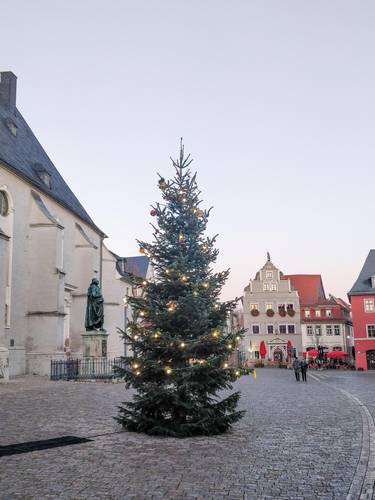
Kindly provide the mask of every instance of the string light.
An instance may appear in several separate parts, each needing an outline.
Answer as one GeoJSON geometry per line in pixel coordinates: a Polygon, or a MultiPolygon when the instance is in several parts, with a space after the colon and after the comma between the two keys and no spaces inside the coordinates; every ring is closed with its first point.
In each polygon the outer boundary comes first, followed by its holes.
{"type": "Polygon", "coordinates": [[[238,370],[237,369],[235,373],[237,377],[238,376],[240,375],[240,371],[238,370]]]}
{"type": "Polygon", "coordinates": [[[228,344],[228,349],[232,349],[232,344],[228,344]]]}
{"type": "Polygon", "coordinates": [[[214,337],[218,337],[219,335],[219,331],[218,330],[214,330],[212,333],[212,334],[214,337]]]}
{"type": "Polygon", "coordinates": [[[181,348],[184,348],[185,347],[185,343],[183,341],[180,345],[181,348]]]}
{"type": "Polygon", "coordinates": [[[140,316],[144,317],[145,316],[145,312],[143,311],[141,311],[140,314],[140,316]]]}
{"type": "Polygon", "coordinates": [[[180,233],[179,236],[179,241],[184,241],[185,239],[185,237],[183,233],[180,233]]]}
{"type": "Polygon", "coordinates": [[[210,286],[209,285],[207,282],[204,282],[202,286],[206,289],[210,286]]]}
{"type": "Polygon", "coordinates": [[[172,373],[172,369],[168,367],[169,368],[165,368],[167,369],[165,370],[168,375],[172,373]]]}
{"type": "Polygon", "coordinates": [[[140,371],[138,371],[137,370],[136,375],[140,375],[140,371]]]}
{"type": "Polygon", "coordinates": [[[188,200],[185,198],[186,197],[182,198],[182,202],[184,203],[188,200]]]}
{"type": "Polygon", "coordinates": [[[168,302],[167,305],[167,309],[169,312],[173,312],[176,308],[177,307],[175,303],[173,302],[168,302]]]}
{"type": "Polygon", "coordinates": [[[133,368],[136,369],[140,366],[136,363],[134,365],[133,363],[133,368]]]}
{"type": "Polygon", "coordinates": [[[228,368],[228,363],[225,363],[224,366],[224,368],[228,368]]]}
{"type": "Polygon", "coordinates": [[[187,282],[188,281],[188,277],[186,275],[182,275],[181,277],[181,281],[183,282],[187,282]]]}
{"type": "Polygon", "coordinates": [[[156,333],[155,331],[154,338],[157,338],[161,336],[159,335],[161,335],[159,331],[157,331],[156,333]]]}
{"type": "Polygon", "coordinates": [[[241,337],[240,336],[236,336],[236,340],[239,341],[241,337]]]}
{"type": "Polygon", "coordinates": [[[219,304],[215,304],[214,308],[215,306],[215,309],[219,309],[220,307],[220,305],[219,304]]]}
{"type": "Polygon", "coordinates": [[[209,250],[208,249],[208,245],[206,244],[205,244],[202,246],[202,250],[205,251],[209,250]]]}
{"type": "Polygon", "coordinates": [[[138,340],[139,336],[137,335],[135,335],[134,338],[134,340],[138,340]]]}
{"type": "Polygon", "coordinates": [[[194,291],[193,294],[194,296],[198,296],[198,292],[196,291],[194,291]]]}
{"type": "Polygon", "coordinates": [[[147,285],[147,281],[145,279],[142,283],[143,286],[146,286],[147,285]]]}

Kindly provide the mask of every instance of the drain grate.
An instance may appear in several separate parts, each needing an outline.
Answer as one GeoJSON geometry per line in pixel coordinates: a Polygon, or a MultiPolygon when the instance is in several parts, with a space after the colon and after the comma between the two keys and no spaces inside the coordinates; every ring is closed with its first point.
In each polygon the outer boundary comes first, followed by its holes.
{"type": "Polygon", "coordinates": [[[0,446],[0,456],[7,456],[17,454],[27,453],[35,451],[77,444],[85,443],[93,441],[92,439],[76,437],[77,436],[64,436],[52,439],[35,441],[26,442],[20,443],[4,446],[0,446]]]}

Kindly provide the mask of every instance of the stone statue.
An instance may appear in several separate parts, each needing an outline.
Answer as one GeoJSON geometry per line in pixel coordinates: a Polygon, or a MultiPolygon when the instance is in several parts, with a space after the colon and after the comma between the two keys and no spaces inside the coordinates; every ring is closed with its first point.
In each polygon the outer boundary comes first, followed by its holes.
{"type": "Polygon", "coordinates": [[[104,323],[104,301],[99,284],[99,279],[93,278],[90,285],[88,289],[85,325],[86,331],[91,331],[96,330],[105,331],[103,327],[104,323]]]}

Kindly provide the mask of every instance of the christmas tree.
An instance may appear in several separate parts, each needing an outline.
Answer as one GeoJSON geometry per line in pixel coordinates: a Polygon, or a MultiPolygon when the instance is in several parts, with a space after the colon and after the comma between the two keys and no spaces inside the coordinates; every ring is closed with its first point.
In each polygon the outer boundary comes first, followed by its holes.
{"type": "Polygon", "coordinates": [[[236,392],[220,398],[220,391],[232,388],[232,383],[242,374],[240,369],[229,366],[228,358],[234,353],[244,331],[229,331],[226,327],[228,315],[236,306],[238,299],[220,303],[220,293],[230,271],[215,273],[211,267],[219,252],[214,246],[216,237],[211,238],[204,236],[210,212],[201,208],[200,192],[197,187],[196,176],[189,168],[192,160],[184,155],[182,142],[179,159],[173,162],[176,172],[173,180],[167,181],[160,176],[159,185],[164,202],[152,206],[151,215],[156,217],[158,225],[152,225],[154,232],[154,243],[139,242],[141,252],[148,256],[155,272],[155,279],[148,281],[131,275],[132,286],[142,289],[142,293],[129,299],[134,318],[122,334],[134,354],[124,359],[126,368],[117,368],[129,387],[133,387],[136,391],[132,401],[123,403],[116,418],[126,429],[149,434],[182,437],[223,433],[245,413],[236,409],[240,394],[236,392]]]}

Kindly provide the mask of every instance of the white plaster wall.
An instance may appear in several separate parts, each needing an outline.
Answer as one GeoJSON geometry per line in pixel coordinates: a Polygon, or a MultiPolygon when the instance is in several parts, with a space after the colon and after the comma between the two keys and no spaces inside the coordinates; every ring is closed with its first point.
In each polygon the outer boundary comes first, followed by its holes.
{"type": "MultiPolygon", "coordinates": [[[[39,191],[0,164],[0,186],[5,186],[11,195],[13,204],[12,264],[11,289],[11,318],[10,327],[4,335],[7,349],[12,338],[19,349],[26,348],[26,357],[30,357],[30,362],[25,362],[26,370],[35,373],[45,373],[51,356],[61,356],[62,350],[64,311],[64,290],[66,283],[72,285],[77,298],[72,304],[71,331],[80,333],[84,330],[85,300],[79,294],[85,295],[92,277],[100,277],[100,257],[101,237],[97,232],[65,208],[41,192],[39,194],[50,212],[57,217],[63,229],[52,227],[29,227],[34,223],[41,223],[43,217],[31,196],[31,190],[39,191]],[[77,221],[94,244],[86,247],[80,245],[80,238],[77,234],[77,221]],[[35,315],[30,316],[30,312],[48,313],[52,309],[61,312],[61,316],[35,315]],[[56,271],[62,265],[61,274],[56,271]]],[[[0,281],[0,302],[3,293],[0,281]]],[[[1,228],[6,232],[3,220],[1,228]]],[[[0,315],[1,326],[5,323],[0,315]]]]}
{"type": "Polygon", "coordinates": [[[125,308],[123,300],[127,293],[131,296],[131,285],[116,271],[116,259],[110,251],[103,244],[103,260],[102,291],[105,302],[105,307],[104,311],[105,317],[104,327],[109,335],[108,340],[108,358],[120,357],[124,355],[124,341],[118,331],[118,328],[124,329],[125,323],[125,312],[129,316],[130,312],[128,307],[125,308]]]}

